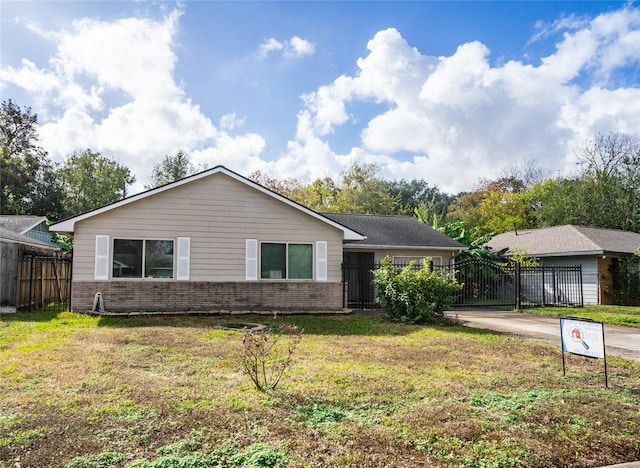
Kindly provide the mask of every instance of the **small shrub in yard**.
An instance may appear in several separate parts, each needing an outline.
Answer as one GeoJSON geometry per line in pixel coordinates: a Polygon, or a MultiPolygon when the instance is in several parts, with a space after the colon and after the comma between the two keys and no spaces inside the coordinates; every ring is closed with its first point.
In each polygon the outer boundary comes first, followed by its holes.
{"type": "Polygon", "coordinates": [[[125,456],[121,453],[110,451],[106,451],[99,454],[84,455],[76,457],[69,462],[65,464],[65,468],[112,468],[119,465],[125,460],[125,456]]]}
{"type": "Polygon", "coordinates": [[[419,269],[413,261],[402,269],[396,268],[388,257],[381,262],[381,267],[373,272],[374,282],[378,296],[383,307],[391,320],[407,323],[435,323],[444,319],[444,311],[450,307],[454,300],[454,293],[461,289],[462,285],[458,284],[456,279],[438,270],[431,270],[431,259],[424,259],[419,269]]]}
{"type": "Polygon", "coordinates": [[[286,326],[282,325],[275,331],[264,330],[244,333],[241,360],[242,367],[249,376],[258,390],[265,391],[275,389],[285,371],[291,363],[294,352],[301,339],[303,331],[295,326],[286,326]]]}

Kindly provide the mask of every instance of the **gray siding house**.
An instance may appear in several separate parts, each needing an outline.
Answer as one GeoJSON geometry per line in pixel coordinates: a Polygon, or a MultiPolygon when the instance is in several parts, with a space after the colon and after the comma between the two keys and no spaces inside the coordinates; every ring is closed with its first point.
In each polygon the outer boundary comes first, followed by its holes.
{"type": "Polygon", "coordinates": [[[583,298],[585,304],[606,304],[611,302],[607,293],[612,288],[611,264],[617,258],[633,255],[640,247],[640,234],[627,231],[571,225],[566,225],[540,229],[522,230],[500,234],[494,237],[487,245],[496,251],[507,247],[511,251],[518,250],[526,252],[526,256],[539,258],[543,265],[578,265],[582,266],[583,298]]]}
{"type": "MultiPolygon", "coordinates": [[[[376,246],[366,244],[367,234],[359,231],[359,224],[347,223],[345,218],[320,214],[288,199],[222,166],[218,166],[189,177],[124,199],[55,224],[50,229],[74,237],[73,276],[71,308],[77,311],[91,310],[96,293],[101,292],[107,311],[245,311],[262,310],[335,311],[344,309],[343,256],[347,251],[364,252],[376,246]]],[[[397,246],[385,245],[383,250],[375,250],[376,259],[392,251],[399,256],[415,257],[435,254],[448,262],[451,256],[450,252],[437,246],[430,249],[425,245],[405,245],[401,239],[397,246]]],[[[370,226],[369,234],[375,239],[376,228],[370,226]]],[[[452,251],[458,251],[463,246],[457,245],[452,251]]]]}

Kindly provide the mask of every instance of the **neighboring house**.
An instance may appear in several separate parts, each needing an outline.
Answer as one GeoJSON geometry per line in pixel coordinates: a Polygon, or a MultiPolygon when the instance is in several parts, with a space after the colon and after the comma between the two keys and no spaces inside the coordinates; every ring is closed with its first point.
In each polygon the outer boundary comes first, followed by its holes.
{"type": "Polygon", "coordinates": [[[45,244],[51,247],[58,248],[56,244],[52,242],[54,233],[50,231],[47,223],[48,221],[46,217],[42,216],[14,215],[0,215],[0,228],[5,229],[10,232],[26,236],[45,244]]]}
{"type": "Polygon", "coordinates": [[[451,255],[439,244],[430,250],[412,244],[404,245],[404,237],[397,247],[381,244],[375,248],[366,242],[366,235],[334,216],[323,216],[221,166],[208,170],[60,222],[51,227],[53,231],[74,236],[72,309],[78,311],[91,310],[96,293],[101,292],[107,311],[197,311],[241,311],[264,310],[328,311],[344,309],[342,271],[343,251],[378,252],[378,256],[394,251],[400,256],[436,255],[447,263],[451,255]]]}
{"type": "Polygon", "coordinates": [[[503,233],[494,237],[487,245],[496,251],[507,247],[511,251],[517,250],[524,251],[526,256],[539,258],[543,265],[582,265],[583,298],[585,304],[608,304],[612,301],[607,293],[612,287],[612,279],[610,267],[617,258],[633,255],[640,247],[640,234],[627,231],[586,227],[582,226],[567,225],[548,228],[503,233]]]}
{"type": "Polygon", "coordinates": [[[59,248],[55,245],[38,240],[33,237],[22,233],[23,232],[29,233],[32,227],[36,228],[42,223],[46,223],[46,218],[42,217],[20,216],[0,216],[0,312],[15,312],[19,302],[20,261],[24,252],[37,252],[41,253],[50,252],[59,248]],[[33,222],[37,218],[42,222],[33,222]]]}

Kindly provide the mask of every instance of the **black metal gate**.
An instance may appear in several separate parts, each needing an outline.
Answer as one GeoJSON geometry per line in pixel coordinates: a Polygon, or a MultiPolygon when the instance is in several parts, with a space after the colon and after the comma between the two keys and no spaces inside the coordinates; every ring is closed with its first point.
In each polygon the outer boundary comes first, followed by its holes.
{"type": "MultiPolygon", "coordinates": [[[[509,309],[542,306],[583,307],[582,266],[523,266],[519,263],[497,263],[480,260],[471,260],[458,263],[452,266],[435,266],[455,276],[457,280],[463,287],[456,297],[453,307],[460,308],[486,308],[509,309]]],[[[356,309],[375,309],[380,307],[375,295],[371,272],[381,266],[373,263],[345,263],[343,264],[344,298],[344,307],[356,309]]],[[[407,265],[396,265],[398,269],[407,265]]]]}

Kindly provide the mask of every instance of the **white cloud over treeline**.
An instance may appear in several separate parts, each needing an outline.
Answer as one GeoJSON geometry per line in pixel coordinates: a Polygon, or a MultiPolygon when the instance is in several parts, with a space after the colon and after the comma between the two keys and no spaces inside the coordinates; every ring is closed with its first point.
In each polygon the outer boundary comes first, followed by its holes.
{"type": "Polygon", "coordinates": [[[576,152],[585,141],[599,133],[617,132],[635,134],[640,133],[640,89],[637,82],[632,86],[613,87],[609,77],[619,67],[640,68],[640,14],[638,9],[626,8],[616,12],[602,15],[563,35],[554,54],[542,58],[538,66],[512,60],[500,66],[490,66],[488,47],[478,42],[462,43],[451,56],[437,57],[425,55],[409,44],[396,29],[380,30],[368,44],[369,55],[358,60],[358,72],[353,76],[343,76],[305,96],[304,109],[299,113],[297,137],[289,143],[289,153],[277,163],[284,173],[297,167],[301,177],[322,171],[330,160],[336,168],[361,159],[380,164],[385,175],[394,178],[424,178],[450,191],[469,189],[481,177],[495,177],[504,169],[523,161],[536,161],[540,167],[561,172],[573,166],[576,152]],[[335,154],[327,143],[336,128],[358,118],[346,111],[355,102],[386,103],[389,109],[368,120],[360,135],[361,144],[346,154],[335,154]],[[414,155],[399,162],[393,155],[402,152],[414,155]]]}
{"type": "MultiPolygon", "coordinates": [[[[208,116],[185,92],[184,84],[176,80],[176,41],[182,13],[177,10],[158,20],[131,17],[107,22],[88,18],[76,21],[66,30],[48,31],[32,25],[30,30],[54,44],[55,53],[40,67],[26,57],[19,66],[0,66],[0,89],[15,85],[33,97],[32,107],[39,113],[41,144],[58,161],[72,152],[89,148],[117,158],[136,173],[141,188],[152,167],[167,154],[183,149],[192,155],[196,164],[223,164],[245,175],[258,168],[276,177],[309,179],[338,173],[355,160],[380,164],[383,175],[392,178],[423,178],[449,192],[469,190],[480,177],[495,177],[502,169],[522,160],[533,160],[553,171],[561,171],[573,166],[575,151],[585,140],[599,133],[618,132],[637,134],[640,130],[640,88],[638,83],[619,83],[612,78],[620,68],[640,68],[640,9],[628,7],[587,20],[570,18],[540,27],[537,38],[562,32],[554,52],[534,64],[513,60],[500,65],[491,65],[489,47],[479,42],[462,43],[451,56],[435,57],[410,45],[400,31],[392,28],[380,31],[367,43],[368,54],[356,60],[357,72],[351,76],[342,75],[302,96],[296,131],[277,159],[268,161],[264,153],[268,142],[258,133],[240,133],[246,119],[231,110],[208,116]],[[347,152],[338,152],[331,146],[337,129],[359,122],[357,143],[347,152]],[[379,114],[362,119],[358,104],[381,104],[379,114]]],[[[271,37],[256,47],[261,60],[277,52],[285,58],[313,56],[316,45],[296,35],[284,42],[271,37]]]]}

